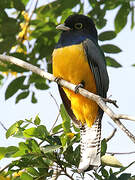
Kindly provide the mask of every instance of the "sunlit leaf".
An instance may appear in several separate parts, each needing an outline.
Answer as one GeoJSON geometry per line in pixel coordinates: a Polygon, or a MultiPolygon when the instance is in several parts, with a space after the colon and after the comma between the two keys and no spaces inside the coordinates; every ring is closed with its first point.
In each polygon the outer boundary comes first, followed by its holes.
{"type": "Polygon", "coordinates": [[[36,115],[34,122],[35,125],[39,125],[41,120],[40,119],[38,115],[36,115]]]}
{"type": "Polygon", "coordinates": [[[42,151],[45,153],[53,152],[54,151],[61,148],[63,146],[59,145],[55,145],[51,146],[46,146],[42,148],[42,151]]]}
{"type": "Polygon", "coordinates": [[[18,132],[18,127],[19,129],[20,125],[25,121],[21,120],[15,123],[7,130],[6,134],[6,138],[7,138],[13,135],[18,132]]]}
{"type": "Polygon", "coordinates": [[[27,173],[25,172],[24,171],[20,177],[20,180],[33,180],[32,176],[31,176],[27,173]]]}
{"type": "Polygon", "coordinates": [[[70,132],[70,120],[71,122],[69,115],[67,113],[63,104],[61,104],[60,107],[60,113],[63,120],[62,125],[63,128],[66,133],[69,132],[70,132]]]}

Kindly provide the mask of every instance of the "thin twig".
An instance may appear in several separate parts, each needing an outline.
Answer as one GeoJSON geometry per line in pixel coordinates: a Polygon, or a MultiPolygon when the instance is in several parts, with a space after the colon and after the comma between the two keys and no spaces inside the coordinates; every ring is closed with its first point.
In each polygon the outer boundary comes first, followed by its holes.
{"type": "Polygon", "coordinates": [[[53,124],[49,132],[51,133],[54,127],[57,122],[60,115],[60,112],[59,112],[54,123],[53,124]]]}
{"type": "Polygon", "coordinates": [[[5,166],[5,167],[0,170],[0,174],[9,167],[11,163],[9,163],[9,164],[5,166]]]}
{"type": "MultiPolygon", "coordinates": [[[[130,120],[135,121],[135,117],[127,116],[129,115],[119,114],[115,114],[106,104],[107,101],[105,102],[102,97],[101,97],[86,90],[82,88],[79,88],[78,91],[78,93],[85,97],[90,99],[96,102],[105,113],[118,125],[120,129],[124,131],[129,138],[135,143],[135,137],[120,121],[120,119],[130,120]]],[[[56,81],[56,77],[55,77],[51,74],[44,71],[39,68],[21,60],[17,58],[11,56],[1,55],[0,56],[0,60],[2,61],[9,62],[26,69],[35,73],[42,77],[51,81],[56,81]]],[[[69,89],[73,91],[75,91],[75,89],[76,85],[73,84],[62,79],[60,79],[59,82],[60,85],[69,89]]],[[[110,103],[110,100],[109,101],[110,103]]]]}
{"type": "Polygon", "coordinates": [[[50,95],[54,101],[59,111],[60,111],[60,109],[58,104],[55,98],[52,94],[53,93],[49,92],[50,95]]]}
{"type": "Polygon", "coordinates": [[[131,154],[135,154],[135,151],[131,151],[133,152],[106,152],[107,154],[116,155],[122,155],[131,154]]]}
{"type": "Polygon", "coordinates": [[[114,128],[112,133],[111,134],[107,139],[106,137],[106,142],[107,142],[113,138],[117,130],[117,128],[114,128]]]}
{"type": "Polygon", "coordinates": [[[0,122],[0,123],[4,130],[7,131],[7,129],[1,121],[0,122]]]}
{"type": "Polygon", "coordinates": [[[104,102],[107,102],[112,104],[117,108],[119,108],[118,104],[117,106],[117,101],[115,100],[113,100],[109,98],[102,98],[104,102]]]}

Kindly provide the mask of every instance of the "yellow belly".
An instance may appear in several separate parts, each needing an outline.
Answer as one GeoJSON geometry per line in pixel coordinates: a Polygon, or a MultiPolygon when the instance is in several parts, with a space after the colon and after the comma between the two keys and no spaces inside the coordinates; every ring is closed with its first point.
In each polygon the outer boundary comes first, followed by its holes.
{"type": "MultiPolygon", "coordinates": [[[[82,79],[85,83],[85,89],[86,89],[91,92],[96,93],[96,86],[93,74],[91,71],[90,67],[86,58],[85,53],[83,49],[82,44],[78,44],[80,45],[75,45],[69,46],[62,48],[55,49],[52,56],[53,58],[53,73],[55,77],[63,78],[65,80],[77,85],[82,82],[82,79]]],[[[66,89],[68,88],[63,88],[67,96],[71,102],[71,107],[74,114],[79,121],[83,124],[86,122],[89,127],[91,127],[95,120],[97,116],[98,112],[98,108],[97,104],[93,101],[86,98],[79,94],[75,94],[73,91],[66,89]]]]}

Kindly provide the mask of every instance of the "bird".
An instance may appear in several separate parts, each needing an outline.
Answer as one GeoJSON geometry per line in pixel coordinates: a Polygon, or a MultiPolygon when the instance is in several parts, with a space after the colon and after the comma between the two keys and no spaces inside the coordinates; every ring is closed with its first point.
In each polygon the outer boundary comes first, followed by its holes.
{"type": "Polygon", "coordinates": [[[87,90],[104,98],[106,98],[109,85],[109,80],[104,53],[102,51],[98,43],[98,36],[96,28],[93,20],[89,17],[82,14],[72,14],[65,20],[63,24],[57,25],[56,29],[61,31],[60,37],[53,51],[52,56],[52,63],[53,75],[58,78],[63,79],[72,83],[76,85],[76,89],[75,92],[59,85],[58,84],[59,92],[66,110],[76,126],[80,128],[80,161],[79,165],[78,170],[81,173],[92,169],[96,170],[101,164],[101,123],[102,117],[104,112],[94,101],[80,95],[77,91],[78,87],[82,87],[87,90]]]}

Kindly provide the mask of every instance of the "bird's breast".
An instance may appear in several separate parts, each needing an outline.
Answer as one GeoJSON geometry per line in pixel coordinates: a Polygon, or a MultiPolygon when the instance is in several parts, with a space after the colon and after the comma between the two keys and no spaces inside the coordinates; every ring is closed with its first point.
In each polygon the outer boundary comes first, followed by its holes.
{"type": "MultiPolygon", "coordinates": [[[[82,44],[78,44],[78,45],[67,46],[62,48],[58,48],[53,51],[52,59],[53,61],[53,73],[55,77],[58,77],[77,85],[81,83],[83,80],[85,83],[85,89],[86,89],[91,92],[96,93],[96,85],[94,77],[92,72],[88,63],[87,57],[83,48],[82,44]]],[[[70,99],[71,103],[72,109],[78,120],[81,120],[82,124],[87,118],[90,123],[90,127],[93,123],[97,115],[97,105],[92,101],[82,96],[71,91],[66,88],[63,88],[68,98],[70,99]]]]}

